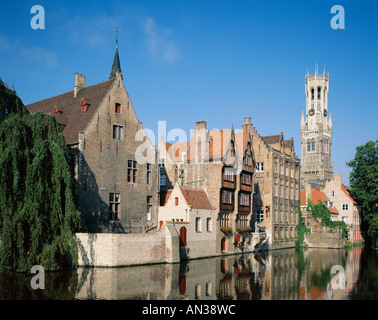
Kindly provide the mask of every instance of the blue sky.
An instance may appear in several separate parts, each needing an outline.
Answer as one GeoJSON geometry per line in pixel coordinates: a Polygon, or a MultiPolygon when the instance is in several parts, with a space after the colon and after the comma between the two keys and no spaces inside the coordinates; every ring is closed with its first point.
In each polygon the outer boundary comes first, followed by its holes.
{"type": "Polygon", "coordinates": [[[3,4],[0,13],[0,78],[14,87],[25,104],[73,90],[75,71],[86,75],[86,86],[108,80],[115,49],[115,28],[119,27],[119,51],[125,84],[140,121],[155,133],[158,140],[158,121],[166,121],[167,131],[176,128],[184,129],[188,134],[197,121],[206,120],[209,129],[240,128],[245,116],[250,116],[255,127],[262,136],[279,134],[282,130],[286,139],[294,138],[296,154],[300,157],[300,116],[305,107],[304,78],[307,70],[313,74],[316,63],[321,73],[325,67],[330,76],[329,108],[333,122],[333,151],[335,173],[343,173],[343,183],[348,183],[349,170],[344,163],[353,158],[356,146],[377,138],[378,46],[378,1],[233,1],[229,0],[207,1],[192,0],[129,1],[20,1],[3,4]],[[333,5],[342,5],[345,10],[345,30],[332,30],[330,23],[333,16],[330,11],[333,5]],[[45,29],[32,29],[30,23],[33,16],[30,12],[32,6],[39,4],[45,8],[45,29]]]}

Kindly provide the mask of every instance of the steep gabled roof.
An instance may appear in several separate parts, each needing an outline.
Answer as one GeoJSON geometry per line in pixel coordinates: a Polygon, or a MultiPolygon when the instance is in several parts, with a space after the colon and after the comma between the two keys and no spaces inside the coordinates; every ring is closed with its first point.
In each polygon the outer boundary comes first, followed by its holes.
{"type": "Polygon", "coordinates": [[[243,156],[246,146],[248,140],[249,132],[238,132],[240,133],[235,133],[235,141],[237,148],[238,154],[240,157],[244,157],[243,156]]]}
{"type": "Polygon", "coordinates": [[[56,105],[59,110],[64,110],[61,114],[56,116],[57,122],[64,120],[66,126],[63,132],[67,144],[76,143],[78,142],[78,136],[79,132],[84,131],[113,83],[115,79],[111,79],[97,84],[80,89],[76,97],[74,97],[74,91],[69,92],[49,98],[30,104],[25,107],[32,113],[41,112],[54,115],[54,109],[56,105]],[[90,105],[87,109],[86,113],[81,113],[80,103],[83,98],[86,102],[90,101],[90,105]]]}
{"type": "Polygon", "coordinates": [[[109,79],[113,79],[117,77],[116,76],[117,72],[121,72],[120,59],[119,60],[118,48],[118,44],[116,47],[115,55],[114,57],[112,66],[110,74],[109,79]]]}
{"type": "Polygon", "coordinates": [[[354,204],[358,205],[357,204],[357,203],[352,197],[350,193],[350,189],[349,187],[344,185],[343,183],[341,186],[341,188],[342,190],[353,203],[354,204]]]}
{"type": "Polygon", "coordinates": [[[172,190],[169,190],[165,192],[161,192],[160,195],[160,206],[165,206],[167,203],[169,199],[172,192],[172,190]]]}

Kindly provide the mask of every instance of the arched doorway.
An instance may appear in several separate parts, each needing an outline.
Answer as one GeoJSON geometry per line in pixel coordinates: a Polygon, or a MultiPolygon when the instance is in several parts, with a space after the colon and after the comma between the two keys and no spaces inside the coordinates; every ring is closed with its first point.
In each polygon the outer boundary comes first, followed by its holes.
{"type": "Polygon", "coordinates": [[[182,246],[186,246],[187,244],[187,231],[186,227],[181,227],[180,230],[180,247],[182,246]]]}
{"type": "Polygon", "coordinates": [[[224,236],[221,241],[221,250],[222,252],[226,251],[226,239],[224,236]]]}

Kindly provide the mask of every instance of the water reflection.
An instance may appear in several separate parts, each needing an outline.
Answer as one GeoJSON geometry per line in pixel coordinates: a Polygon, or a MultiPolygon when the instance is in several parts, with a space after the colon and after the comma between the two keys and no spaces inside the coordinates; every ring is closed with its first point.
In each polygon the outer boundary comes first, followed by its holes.
{"type": "Polygon", "coordinates": [[[351,250],[321,249],[296,250],[292,249],[276,250],[271,252],[193,260],[177,264],[166,264],[117,268],[81,268],[71,273],[47,273],[45,280],[46,290],[31,290],[30,285],[31,274],[0,274],[0,299],[101,299],[116,300],[121,299],[180,300],[303,300],[378,299],[378,267],[376,251],[366,252],[358,247],[351,250]]]}

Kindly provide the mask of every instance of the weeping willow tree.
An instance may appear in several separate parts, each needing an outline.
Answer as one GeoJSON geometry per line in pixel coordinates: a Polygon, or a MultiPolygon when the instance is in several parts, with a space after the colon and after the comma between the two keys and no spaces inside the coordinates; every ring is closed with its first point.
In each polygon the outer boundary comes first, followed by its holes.
{"type": "Polygon", "coordinates": [[[80,228],[81,221],[79,213],[76,209],[73,193],[74,184],[68,161],[68,152],[63,134],[54,117],[40,113],[30,115],[22,102],[13,91],[8,89],[0,81],[0,238],[0,270],[29,271],[33,265],[40,264],[47,270],[57,270],[77,265],[77,249],[73,233],[80,228]]]}

